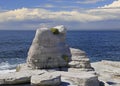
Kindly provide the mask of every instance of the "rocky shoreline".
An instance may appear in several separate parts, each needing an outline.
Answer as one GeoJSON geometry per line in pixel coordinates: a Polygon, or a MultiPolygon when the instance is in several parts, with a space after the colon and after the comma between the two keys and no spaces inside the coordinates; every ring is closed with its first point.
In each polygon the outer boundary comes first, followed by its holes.
{"type": "Polygon", "coordinates": [[[105,86],[120,86],[120,62],[118,61],[112,61],[102,60],[102,61],[91,63],[92,67],[94,67],[95,70],[98,75],[99,80],[103,82],[104,82],[105,86]]]}
{"type": "MultiPolygon", "coordinates": [[[[116,61],[112,61],[104,60],[103,61],[95,62],[91,63],[92,67],[94,67],[95,70],[98,76],[98,78],[101,83],[101,85],[99,86],[120,86],[120,72],[119,74],[120,68],[120,62],[116,61]]],[[[11,86],[31,86],[31,84],[30,83],[26,83],[26,84],[8,85],[11,86]]],[[[69,83],[62,82],[60,86],[71,86],[67,84],[69,83]]],[[[66,79],[64,78],[61,79],[67,82],[71,83],[72,82],[68,80],[64,80],[66,79]]],[[[9,86],[7,85],[0,85],[1,86],[9,86]]]]}
{"type": "MultiPolygon", "coordinates": [[[[14,72],[3,74],[0,75],[0,86],[109,86],[108,83],[107,79],[113,78],[113,76],[109,78],[104,76],[103,74],[105,74],[111,71],[111,70],[104,66],[105,65],[111,65],[113,68],[113,66],[117,68],[118,66],[118,71],[113,71],[117,73],[115,74],[114,72],[114,77],[120,78],[119,77],[119,68],[120,66],[119,61],[117,64],[106,61],[99,62],[95,63],[92,63],[92,67],[90,61],[85,52],[79,49],[72,48],[67,45],[65,41],[66,39],[66,32],[67,32],[66,28],[62,25],[61,26],[57,26],[52,28],[43,28],[37,29],[36,33],[28,53],[28,57],[27,58],[26,63],[18,65],[16,68],[16,72],[14,72]],[[105,68],[109,70],[107,71],[103,71],[106,69],[105,68]]],[[[115,83],[117,84],[113,86],[115,86],[119,85],[119,83],[115,83]]]]}

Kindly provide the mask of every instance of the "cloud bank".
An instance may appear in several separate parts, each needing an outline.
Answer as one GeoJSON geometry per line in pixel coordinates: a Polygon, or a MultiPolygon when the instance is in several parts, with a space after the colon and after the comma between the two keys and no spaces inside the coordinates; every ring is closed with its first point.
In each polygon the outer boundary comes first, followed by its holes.
{"type": "MultiPolygon", "coordinates": [[[[1,24],[5,24],[7,21],[7,24],[13,22],[23,22],[22,25],[24,27],[29,27],[27,28],[32,27],[30,28],[36,27],[32,24],[33,25],[29,25],[32,23],[27,23],[28,21],[32,21],[34,23],[41,23],[41,21],[48,23],[50,21],[53,21],[50,23],[56,22],[58,24],[62,22],[67,23],[73,22],[80,23],[89,23],[94,22],[109,21],[118,20],[119,22],[120,18],[119,16],[120,14],[120,0],[116,1],[115,0],[112,4],[106,5],[105,6],[93,9],[81,10],[77,10],[65,11],[67,10],[61,11],[52,11],[47,9],[39,8],[24,8],[12,10],[7,11],[3,12],[5,11],[0,12],[0,22],[1,24]],[[47,20],[48,22],[46,22],[47,20]],[[23,24],[24,23],[26,24],[23,24]]],[[[97,2],[101,0],[99,0],[90,0],[93,2],[97,2]]],[[[53,7],[52,5],[46,4],[48,8],[49,7],[53,7]]],[[[86,0],[86,2],[90,2],[87,0],[86,0]]]]}

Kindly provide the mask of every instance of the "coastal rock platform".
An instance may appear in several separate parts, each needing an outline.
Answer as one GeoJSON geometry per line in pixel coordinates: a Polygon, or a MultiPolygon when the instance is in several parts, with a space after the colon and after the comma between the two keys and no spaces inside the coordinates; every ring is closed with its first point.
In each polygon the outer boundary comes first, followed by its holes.
{"type": "Polygon", "coordinates": [[[102,61],[91,63],[92,67],[94,67],[100,81],[104,82],[104,86],[120,86],[120,62],[118,61],[114,61],[102,60],[102,61]]]}
{"type": "Polygon", "coordinates": [[[36,71],[32,72],[34,71],[28,72],[29,71],[25,72],[25,71],[13,73],[9,73],[4,76],[4,75],[2,76],[1,74],[0,78],[1,76],[0,80],[1,84],[0,82],[1,85],[0,86],[9,86],[7,85],[11,86],[9,85],[13,86],[11,85],[18,86],[47,86],[49,84],[51,86],[74,86],[72,85],[77,86],[99,86],[99,83],[97,75],[96,76],[95,72],[84,72],[82,71],[78,73],[69,72],[68,70],[68,72],[62,71],[49,72],[45,71],[37,70],[36,71]],[[25,84],[28,83],[30,84],[25,84]]]}
{"type": "Polygon", "coordinates": [[[22,64],[19,64],[16,68],[16,72],[9,73],[0,75],[0,85],[2,86],[6,85],[7,86],[9,85],[14,86],[99,86],[99,83],[98,76],[91,65],[89,59],[84,51],[80,50],[81,49],[70,48],[66,42],[66,29],[63,25],[59,25],[61,26],[58,26],[50,28],[43,28],[37,29],[36,33],[30,48],[28,52],[26,63],[22,64]]]}

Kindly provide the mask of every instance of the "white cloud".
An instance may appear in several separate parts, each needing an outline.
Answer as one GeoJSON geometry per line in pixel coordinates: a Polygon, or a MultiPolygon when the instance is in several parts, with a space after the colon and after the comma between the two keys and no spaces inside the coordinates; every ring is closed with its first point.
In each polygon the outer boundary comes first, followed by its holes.
{"type": "Polygon", "coordinates": [[[120,16],[119,18],[120,12],[119,14],[120,10],[120,9],[91,9],[93,10],[88,10],[87,12],[92,15],[96,15],[102,18],[100,19],[104,21],[105,20],[120,20],[120,16]]]}
{"type": "Polygon", "coordinates": [[[33,20],[48,19],[48,20],[51,19],[61,21],[76,21],[83,22],[98,21],[106,19],[111,19],[118,18],[120,13],[118,13],[120,10],[120,9],[96,9],[88,10],[82,13],[78,11],[61,11],[55,12],[43,9],[38,8],[34,9],[31,9],[23,8],[21,9],[13,10],[5,12],[1,12],[0,15],[0,22],[13,21],[20,21],[29,20],[33,20]]]}
{"type": "Polygon", "coordinates": [[[106,5],[100,8],[119,8],[120,6],[120,0],[116,0],[118,1],[114,1],[112,4],[106,5]]]}
{"type": "Polygon", "coordinates": [[[120,20],[120,16],[119,18],[120,12],[120,7],[119,9],[120,5],[120,0],[116,1],[115,0],[112,4],[106,5],[102,7],[99,7],[95,9],[88,10],[87,12],[92,15],[96,15],[101,17],[103,21],[104,20],[120,20]]]}
{"type": "MultiPolygon", "coordinates": [[[[4,12],[5,11],[0,12],[0,23],[13,22],[11,21],[15,22],[20,21],[20,22],[29,21],[39,21],[48,20],[46,21],[50,20],[56,22],[79,22],[77,23],[84,22],[89,22],[111,20],[120,20],[119,14],[120,16],[120,9],[118,8],[114,8],[116,9],[112,8],[108,9],[104,8],[100,7],[102,8],[91,9],[87,10],[82,10],[78,11],[80,10],[64,11],[52,11],[44,9],[38,8],[34,8],[32,9],[28,8],[24,8],[13,10],[6,11],[4,12]]],[[[108,5],[109,7],[112,6],[114,5],[111,5],[117,2],[113,2],[112,4],[108,5]]],[[[51,7],[53,6],[47,5],[47,7],[51,7]]],[[[27,25],[28,26],[29,26],[28,22],[27,25]]],[[[32,25],[33,27],[33,24],[32,25]]]]}
{"type": "Polygon", "coordinates": [[[55,12],[43,9],[38,8],[34,9],[33,9],[21,8],[23,9],[18,9],[5,12],[1,12],[0,15],[0,22],[13,21],[18,21],[31,20],[46,19],[50,20],[49,19],[64,21],[74,21],[85,22],[89,21],[100,20],[100,17],[98,16],[88,14],[84,13],[81,13],[77,11],[59,11],[55,12]]]}
{"type": "Polygon", "coordinates": [[[23,8],[22,9],[10,10],[11,11],[1,12],[0,15],[0,22],[18,21],[33,20],[44,20],[42,19],[50,20],[61,21],[65,21],[69,22],[71,21],[84,22],[99,21],[103,20],[116,19],[120,19],[119,17],[120,13],[119,14],[120,10],[120,9],[104,9],[98,8],[89,10],[77,11],[78,10],[74,11],[76,10],[70,11],[56,11],[56,12],[43,9],[37,8],[33,9],[23,8]]]}

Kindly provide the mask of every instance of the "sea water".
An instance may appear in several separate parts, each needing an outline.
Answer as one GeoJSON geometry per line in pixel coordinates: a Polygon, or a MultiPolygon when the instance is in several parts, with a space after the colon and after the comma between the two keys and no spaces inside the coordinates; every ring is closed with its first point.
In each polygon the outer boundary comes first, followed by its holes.
{"type": "MultiPolygon", "coordinates": [[[[67,44],[71,47],[80,49],[86,51],[87,54],[90,59],[91,62],[94,62],[104,60],[120,61],[120,31],[68,31],[66,39],[67,44]]],[[[15,71],[15,68],[18,64],[23,63],[26,61],[27,53],[34,37],[35,33],[35,31],[20,31],[6,30],[2,31],[1,29],[0,34],[0,73],[4,73],[11,72],[15,71]]]]}

